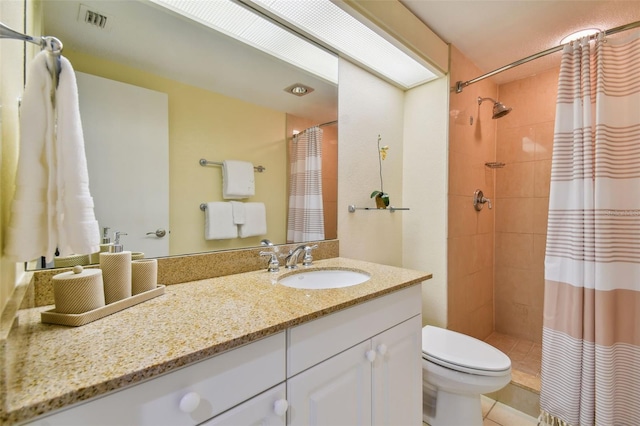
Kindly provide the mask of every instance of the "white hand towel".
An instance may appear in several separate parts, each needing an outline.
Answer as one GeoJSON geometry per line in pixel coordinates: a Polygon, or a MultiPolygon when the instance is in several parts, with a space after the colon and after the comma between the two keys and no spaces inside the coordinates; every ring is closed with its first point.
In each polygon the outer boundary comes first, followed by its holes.
{"type": "Polygon", "coordinates": [[[20,117],[20,153],[16,175],[16,186],[10,222],[7,229],[7,241],[5,252],[7,258],[19,261],[28,261],[41,256],[46,257],[47,261],[52,261],[57,247],[63,256],[72,253],[88,254],[99,250],[99,230],[93,209],[93,200],[90,195],[82,129],[78,104],[77,88],[73,69],[67,58],[61,57],[61,71],[56,96],[56,109],[51,103],[50,96],[53,83],[47,68],[47,53],[43,51],[35,56],[30,67],[22,102],[20,117]],[[54,118],[57,111],[57,132],[54,118]]]}
{"type": "Polygon", "coordinates": [[[264,203],[250,202],[252,203],[244,203],[245,217],[245,223],[238,226],[239,237],[244,238],[254,236],[265,235],[267,231],[266,211],[264,203]]]}
{"type": "Polygon", "coordinates": [[[235,201],[231,201],[228,203],[230,203],[232,207],[233,219],[234,224],[238,225],[240,224],[244,224],[246,219],[245,214],[244,203],[235,201]]]}
{"type": "Polygon", "coordinates": [[[205,215],[205,240],[211,240],[230,239],[238,237],[238,228],[233,221],[233,212],[231,204],[227,202],[211,202],[206,204],[205,215]]]}
{"type": "Polygon", "coordinates": [[[249,162],[232,160],[225,160],[223,163],[223,199],[238,199],[247,198],[255,194],[255,180],[253,164],[249,162]]]}

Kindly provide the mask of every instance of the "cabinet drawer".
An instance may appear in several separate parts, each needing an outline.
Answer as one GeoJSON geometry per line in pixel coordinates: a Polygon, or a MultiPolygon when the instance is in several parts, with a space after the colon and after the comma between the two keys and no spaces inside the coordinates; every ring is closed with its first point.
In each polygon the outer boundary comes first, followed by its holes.
{"type": "Polygon", "coordinates": [[[418,284],[356,306],[349,308],[292,328],[288,330],[287,365],[287,377],[290,377],[320,362],[408,319],[421,313],[421,285],[418,284]]]}
{"type": "Polygon", "coordinates": [[[285,426],[286,420],[286,411],[281,407],[282,412],[276,412],[276,402],[286,402],[286,385],[283,383],[273,388],[210,420],[204,423],[203,426],[255,425],[266,426],[285,426]]]}
{"type": "Polygon", "coordinates": [[[237,405],[285,380],[285,334],[282,332],[275,335],[196,363],[159,377],[37,420],[31,423],[37,425],[130,425],[185,425],[201,423],[226,410],[237,405]],[[188,393],[194,400],[201,399],[195,410],[189,413],[182,412],[179,404],[188,393]]]}

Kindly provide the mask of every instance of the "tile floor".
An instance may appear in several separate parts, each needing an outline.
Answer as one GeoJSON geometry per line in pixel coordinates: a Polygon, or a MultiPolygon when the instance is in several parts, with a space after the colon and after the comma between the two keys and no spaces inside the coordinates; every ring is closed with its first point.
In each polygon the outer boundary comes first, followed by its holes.
{"type": "Polygon", "coordinates": [[[493,400],[482,395],[483,426],[537,426],[538,422],[537,418],[528,415],[502,403],[493,400]]]}
{"type": "MultiPolygon", "coordinates": [[[[483,426],[538,426],[538,421],[536,418],[516,410],[504,404],[495,401],[485,396],[482,396],[482,404],[483,426]]],[[[422,426],[428,426],[425,422],[422,426]]]]}

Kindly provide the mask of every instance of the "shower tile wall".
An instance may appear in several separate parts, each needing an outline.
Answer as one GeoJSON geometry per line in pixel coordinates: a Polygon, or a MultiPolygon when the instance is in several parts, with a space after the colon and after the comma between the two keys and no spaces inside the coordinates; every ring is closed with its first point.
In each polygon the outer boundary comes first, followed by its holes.
{"type": "MultiPolygon", "coordinates": [[[[496,121],[491,119],[492,105],[485,102],[480,109],[477,102],[478,96],[496,98],[497,86],[488,79],[468,87],[460,94],[451,93],[450,98],[448,223],[448,328],[482,339],[490,336],[494,327],[494,287],[494,209],[489,210],[487,204],[481,212],[476,212],[473,206],[473,194],[476,189],[481,189],[487,198],[494,199],[494,171],[484,166],[485,162],[495,161],[495,143],[496,121]]],[[[460,80],[464,81],[483,73],[452,45],[451,58],[451,85],[460,80]]]]}
{"type": "Polygon", "coordinates": [[[553,69],[534,76],[498,86],[499,100],[513,109],[511,113],[497,121],[497,133],[496,160],[507,164],[504,168],[496,170],[495,235],[495,331],[537,342],[541,342],[544,283],[544,260],[554,122],[557,82],[559,69],[553,69]]]}

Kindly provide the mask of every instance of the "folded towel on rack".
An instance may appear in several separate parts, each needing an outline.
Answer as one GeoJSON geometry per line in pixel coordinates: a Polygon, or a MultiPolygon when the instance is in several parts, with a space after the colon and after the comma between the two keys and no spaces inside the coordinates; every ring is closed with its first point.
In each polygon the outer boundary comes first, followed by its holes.
{"type": "Polygon", "coordinates": [[[238,233],[241,238],[244,238],[254,236],[265,235],[267,231],[266,211],[264,203],[251,202],[249,203],[244,203],[245,219],[245,223],[238,225],[238,233]]]}
{"type": "Polygon", "coordinates": [[[244,207],[244,203],[236,201],[231,201],[228,203],[230,203],[232,207],[233,221],[236,225],[244,224],[246,219],[245,211],[244,207]]]}
{"type": "Polygon", "coordinates": [[[99,251],[100,232],[95,216],[93,200],[90,194],[87,167],[75,76],[72,66],[66,58],[60,56],[61,69],[57,89],[53,85],[52,77],[48,70],[47,52],[43,50],[32,60],[22,101],[20,115],[20,153],[16,174],[16,189],[12,206],[12,214],[7,230],[5,252],[6,258],[18,261],[26,261],[43,256],[49,261],[53,260],[56,249],[63,257],[72,253],[87,254],[99,251]],[[51,99],[52,90],[55,94],[55,106],[51,99]]]}
{"type": "Polygon", "coordinates": [[[205,240],[216,240],[238,238],[238,228],[234,223],[232,205],[228,202],[210,202],[206,204],[205,215],[205,240]]]}
{"type": "Polygon", "coordinates": [[[255,184],[254,167],[252,163],[243,161],[229,160],[223,161],[223,199],[238,199],[247,198],[255,194],[255,184]]]}

